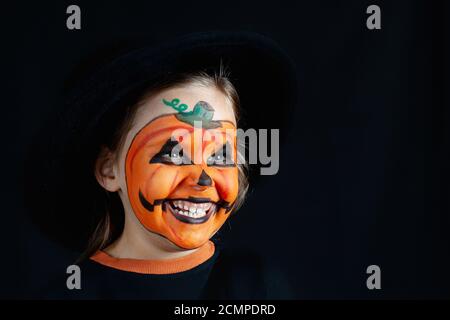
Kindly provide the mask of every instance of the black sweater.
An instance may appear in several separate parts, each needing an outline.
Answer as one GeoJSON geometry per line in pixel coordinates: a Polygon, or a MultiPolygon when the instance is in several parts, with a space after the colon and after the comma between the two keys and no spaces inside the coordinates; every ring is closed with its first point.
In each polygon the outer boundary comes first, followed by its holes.
{"type": "Polygon", "coordinates": [[[119,270],[103,265],[88,259],[79,265],[82,271],[81,280],[81,289],[67,289],[65,279],[52,286],[47,297],[53,299],[260,299],[286,297],[287,292],[285,287],[280,285],[273,277],[274,273],[269,273],[258,256],[247,252],[235,253],[216,245],[216,249],[212,257],[201,264],[189,270],[171,274],[143,274],[119,270]]]}

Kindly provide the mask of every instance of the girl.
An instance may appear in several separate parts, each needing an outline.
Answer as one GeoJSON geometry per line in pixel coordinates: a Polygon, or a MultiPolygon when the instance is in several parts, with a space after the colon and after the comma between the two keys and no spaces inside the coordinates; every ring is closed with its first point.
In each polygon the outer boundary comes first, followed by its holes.
{"type": "Polygon", "coordinates": [[[45,210],[53,213],[53,236],[84,249],[79,263],[82,277],[80,290],[70,290],[60,282],[52,289],[50,297],[93,299],[101,298],[128,299],[265,298],[274,296],[269,289],[275,278],[273,274],[268,277],[259,259],[251,254],[230,252],[211,239],[235,210],[241,205],[248,187],[244,157],[240,152],[236,135],[241,95],[247,106],[246,113],[256,127],[267,127],[268,120],[277,127],[292,104],[294,80],[291,64],[274,43],[263,37],[249,33],[205,33],[191,35],[157,47],[144,47],[116,58],[75,89],[63,114],[58,119],[58,135],[53,135],[51,163],[44,172],[53,172],[51,182],[39,186],[41,190],[50,195],[52,208],[45,210]],[[255,106],[276,104],[285,108],[284,113],[280,110],[269,119],[258,117],[255,106]],[[227,65],[240,88],[235,87],[223,65],[227,65]]]}

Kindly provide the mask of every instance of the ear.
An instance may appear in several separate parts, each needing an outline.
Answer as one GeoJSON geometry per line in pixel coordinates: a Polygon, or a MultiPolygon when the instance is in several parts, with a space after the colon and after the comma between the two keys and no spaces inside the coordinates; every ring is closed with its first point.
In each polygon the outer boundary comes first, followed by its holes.
{"type": "Polygon", "coordinates": [[[95,164],[95,175],[98,182],[102,187],[108,191],[112,192],[116,192],[120,189],[119,180],[115,170],[115,158],[113,153],[106,147],[102,147],[102,149],[100,152],[95,164]]]}

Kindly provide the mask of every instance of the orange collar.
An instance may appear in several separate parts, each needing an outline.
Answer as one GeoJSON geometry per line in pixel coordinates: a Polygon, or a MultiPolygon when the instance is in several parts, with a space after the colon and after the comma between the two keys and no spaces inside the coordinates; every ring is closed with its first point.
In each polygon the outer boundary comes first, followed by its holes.
{"type": "Polygon", "coordinates": [[[100,264],[120,270],[144,274],[171,274],[189,270],[201,264],[213,256],[215,249],[213,241],[209,241],[194,252],[185,256],[179,258],[162,260],[144,260],[124,258],[115,258],[100,250],[95,253],[90,259],[100,264]]]}

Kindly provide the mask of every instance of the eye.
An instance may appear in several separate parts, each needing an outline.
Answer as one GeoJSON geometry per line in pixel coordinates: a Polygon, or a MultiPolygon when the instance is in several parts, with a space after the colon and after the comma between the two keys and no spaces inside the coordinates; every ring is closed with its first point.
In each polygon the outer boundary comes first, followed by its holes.
{"type": "Polygon", "coordinates": [[[231,146],[227,143],[223,145],[223,147],[210,156],[207,160],[207,165],[209,166],[228,167],[232,167],[236,166],[232,158],[231,146]]]}
{"type": "Polygon", "coordinates": [[[161,163],[169,165],[187,165],[192,164],[191,158],[190,160],[188,156],[185,156],[181,145],[176,141],[169,139],[163,146],[159,152],[148,162],[151,163],[161,163]]]}
{"type": "Polygon", "coordinates": [[[181,149],[179,153],[175,151],[170,152],[166,153],[160,155],[161,159],[160,163],[170,164],[181,165],[183,161],[183,150],[181,149]]]}

